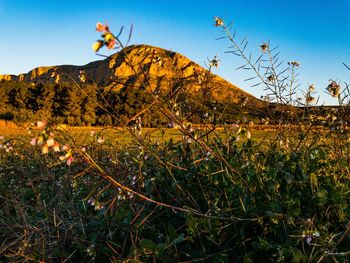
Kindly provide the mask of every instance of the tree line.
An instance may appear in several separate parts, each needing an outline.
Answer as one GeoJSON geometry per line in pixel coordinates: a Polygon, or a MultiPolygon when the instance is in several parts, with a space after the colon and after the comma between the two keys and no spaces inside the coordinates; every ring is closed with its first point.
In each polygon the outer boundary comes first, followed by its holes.
{"type": "Polygon", "coordinates": [[[232,105],[227,102],[216,102],[208,93],[192,94],[184,90],[175,96],[171,96],[172,92],[167,92],[163,90],[155,90],[152,94],[142,87],[126,86],[117,90],[113,86],[105,87],[100,87],[95,84],[56,83],[36,83],[0,81],[0,119],[11,120],[20,123],[30,122],[45,119],[58,123],[62,123],[74,126],[88,126],[95,125],[104,126],[119,125],[123,123],[134,123],[129,120],[141,112],[143,127],[165,127],[171,125],[169,120],[161,109],[166,107],[176,116],[184,120],[195,123],[232,123],[247,118],[255,119],[261,116],[248,107],[240,105],[232,105]],[[152,104],[156,95],[160,104],[152,104]]]}

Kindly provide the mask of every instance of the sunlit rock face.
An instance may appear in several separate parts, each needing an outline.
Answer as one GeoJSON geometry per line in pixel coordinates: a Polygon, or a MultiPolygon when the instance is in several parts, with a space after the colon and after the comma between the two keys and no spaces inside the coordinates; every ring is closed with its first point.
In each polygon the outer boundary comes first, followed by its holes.
{"type": "Polygon", "coordinates": [[[152,91],[156,89],[163,90],[173,89],[179,87],[193,93],[202,92],[204,88],[211,94],[213,98],[219,101],[226,101],[232,103],[239,104],[247,101],[261,107],[264,103],[256,98],[216,75],[211,73],[186,57],[178,53],[157,47],[146,45],[131,45],[103,60],[95,61],[85,65],[81,66],[66,65],[35,68],[27,73],[18,76],[12,75],[0,75],[0,81],[16,81],[52,83],[69,82],[74,82],[78,83],[82,80],[80,75],[84,74],[84,81],[94,83],[115,89],[119,89],[128,86],[138,87],[152,91]]]}

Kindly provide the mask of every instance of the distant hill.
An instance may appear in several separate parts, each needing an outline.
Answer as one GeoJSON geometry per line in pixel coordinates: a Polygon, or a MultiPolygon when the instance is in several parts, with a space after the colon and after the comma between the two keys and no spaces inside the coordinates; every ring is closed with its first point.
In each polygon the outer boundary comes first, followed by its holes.
{"type": "MultiPolygon", "coordinates": [[[[133,85],[143,85],[146,77],[148,80],[148,89],[154,89],[159,88],[165,90],[177,82],[186,80],[185,89],[194,93],[199,92],[202,86],[196,78],[196,70],[208,75],[208,71],[186,57],[178,53],[160,48],[147,45],[132,45],[118,52],[103,60],[95,61],[82,66],[65,65],[45,67],[39,67],[32,70],[25,74],[16,75],[0,75],[0,80],[13,81],[52,83],[59,78],[58,82],[71,82],[74,80],[78,82],[81,71],[84,71],[87,81],[106,86],[114,82],[116,88],[133,85]]],[[[245,101],[260,107],[266,104],[265,103],[225,80],[217,75],[210,74],[210,81],[208,81],[207,87],[215,99],[219,101],[228,101],[234,104],[239,104],[245,101]]]]}
{"type": "MultiPolygon", "coordinates": [[[[60,122],[66,122],[73,125],[88,124],[120,124],[120,119],[107,117],[96,105],[108,102],[110,110],[119,114],[123,120],[128,119],[151,103],[156,96],[163,103],[168,103],[171,110],[178,111],[175,107],[181,108],[183,118],[189,121],[200,122],[202,117],[210,115],[214,118],[226,123],[235,121],[242,118],[257,119],[264,117],[268,104],[260,100],[197,64],[181,54],[160,48],[147,45],[132,45],[104,59],[81,66],[66,65],[35,68],[27,73],[18,75],[0,75],[0,92],[4,93],[3,101],[5,106],[0,109],[0,116],[20,121],[34,118],[40,118],[45,111],[45,118],[53,118],[60,122]],[[89,88],[90,99],[85,92],[79,91],[79,86],[84,89],[89,88]],[[87,100],[91,104],[85,104],[87,100]]],[[[163,125],[168,121],[163,119],[156,122],[149,120],[161,117],[158,111],[152,107],[152,114],[148,121],[149,125],[163,125]]]]}

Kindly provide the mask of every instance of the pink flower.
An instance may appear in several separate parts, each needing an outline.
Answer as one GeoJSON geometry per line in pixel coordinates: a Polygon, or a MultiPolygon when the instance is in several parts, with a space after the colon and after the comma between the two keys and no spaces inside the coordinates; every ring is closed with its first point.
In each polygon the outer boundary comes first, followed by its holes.
{"type": "Polygon", "coordinates": [[[69,156],[66,163],[67,163],[68,166],[70,166],[74,159],[73,156],[69,156]]]}
{"type": "Polygon", "coordinates": [[[99,32],[109,31],[109,29],[107,23],[106,24],[106,25],[101,24],[103,23],[98,22],[96,26],[96,31],[99,32]]]}
{"type": "Polygon", "coordinates": [[[109,41],[107,47],[109,49],[115,48],[114,47],[116,43],[115,39],[113,39],[109,41]]]}
{"type": "Polygon", "coordinates": [[[62,151],[66,151],[69,150],[69,146],[65,145],[63,146],[62,147],[62,151]]]}
{"type": "Polygon", "coordinates": [[[30,143],[32,146],[35,146],[37,142],[37,138],[33,138],[30,143]]]}

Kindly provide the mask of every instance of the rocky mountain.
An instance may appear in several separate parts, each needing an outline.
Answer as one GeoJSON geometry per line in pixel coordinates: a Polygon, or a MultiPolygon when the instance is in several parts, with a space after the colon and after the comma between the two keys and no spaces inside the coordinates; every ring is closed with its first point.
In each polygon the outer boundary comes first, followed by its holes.
{"type": "Polygon", "coordinates": [[[151,91],[160,90],[169,90],[181,87],[194,95],[199,92],[203,93],[203,89],[210,93],[215,100],[235,104],[244,104],[248,103],[258,108],[263,107],[265,103],[235,86],[222,78],[208,71],[186,57],[178,53],[160,48],[147,45],[133,45],[127,47],[120,51],[103,60],[95,61],[82,66],[63,65],[59,66],[41,67],[36,68],[25,74],[16,75],[0,75],[0,80],[7,81],[20,81],[36,83],[41,82],[45,83],[50,82],[89,82],[115,89],[119,89],[129,86],[144,88],[151,91]]]}

